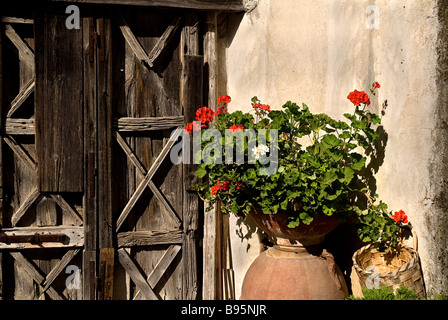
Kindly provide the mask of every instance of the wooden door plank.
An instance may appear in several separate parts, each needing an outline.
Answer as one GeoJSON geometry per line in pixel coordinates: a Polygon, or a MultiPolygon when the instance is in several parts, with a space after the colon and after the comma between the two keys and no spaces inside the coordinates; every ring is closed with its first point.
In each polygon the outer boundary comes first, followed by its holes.
{"type": "Polygon", "coordinates": [[[146,246],[158,245],[171,244],[178,244],[182,243],[183,239],[183,234],[181,230],[175,229],[173,230],[147,231],[140,231],[122,232],[118,233],[117,238],[117,244],[119,248],[123,247],[146,246]]]}
{"type": "Polygon", "coordinates": [[[99,300],[113,300],[114,278],[114,268],[115,248],[101,248],[100,251],[100,272],[101,286],[99,294],[99,300]]]}
{"type": "Polygon", "coordinates": [[[33,235],[38,234],[42,235],[53,234],[62,234],[66,235],[66,240],[63,242],[54,242],[32,243],[8,243],[0,242],[0,250],[15,250],[28,249],[51,248],[61,248],[82,247],[84,244],[84,231],[82,227],[52,226],[54,227],[31,227],[9,228],[3,228],[2,233],[8,236],[33,235]]]}
{"type": "MultiPolygon", "coordinates": [[[[217,300],[218,276],[218,260],[217,229],[217,219],[222,216],[216,211],[218,211],[216,207],[210,211],[204,211],[203,259],[203,284],[202,299],[207,300],[217,300]]],[[[206,87],[208,100],[206,104],[211,108],[216,111],[216,104],[218,97],[218,71],[217,26],[217,17],[218,13],[214,12],[208,12],[207,17],[206,32],[204,40],[204,62],[207,68],[205,74],[209,75],[204,81],[209,83],[206,87]]]]}
{"type": "Polygon", "coordinates": [[[158,298],[144,277],[139,269],[133,261],[125,249],[121,248],[122,249],[118,249],[118,255],[120,263],[129,275],[133,281],[139,288],[142,293],[147,299],[152,300],[158,300],[158,298]]]}
{"type": "Polygon", "coordinates": [[[245,12],[245,8],[243,4],[243,0],[51,0],[49,1],[80,3],[109,4],[113,4],[138,6],[161,7],[191,9],[202,10],[233,12],[245,12]]]}
{"type": "Polygon", "coordinates": [[[135,132],[142,131],[161,130],[165,130],[175,128],[183,125],[184,120],[184,116],[175,116],[171,117],[143,117],[137,118],[125,117],[114,119],[114,125],[117,130],[123,132],[135,132]]]}
{"type": "Polygon", "coordinates": [[[65,25],[66,16],[43,15],[39,14],[35,18],[36,74],[36,104],[35,108],[36,136],[36,148],[38,156],[38,164],[39,190],[46,192],[83,192],[83,181],[81,172],[83,172],[83,107],[82,103],[83,95],[82,86],[83,82],[82,29],[68,30],[65,25]]]}
{"type": "MultiPolygon", "coordinates": [[[[183,289],[184,287],[183,298],[186,300],[194,300],[197,296],[198,282],[197,274],[198,270],[197,259],[198,250],[197,252],[196,232],[198,228],[198,215],[199,201],[197,196],[188,192],[189,187],[194,184],[196,178],[195,173],[197,165],[191,164],[187,164],[183,163],[183,190],[184,194],[183,201],[183,229],[185,236],[183,246],[183,289]]],[[[195,111],[198,105],[202,105],[203,71],[204,60],[202,56],[198,56],[184,55],[183,60],[182,83],[182,104],[184,111],[186,123],[194,120],[195,111]]],[[[192,145],[190,145],[190,154],[192,154],[192,145]]]]}
{"type": "Polygon", "coordinates": [[[55,202],[50,197],[42,196],[36,203],[36,225],[39,227],[53,226],[57,225],[57,210],[55,202]]]}
{"type": "Polygon", "coordinates": [[[5,122],[5,126],[4,129],[6,134],[9,135],[34,135],[35,133],[35,121],[33,118],[27,119],[7,118],[5,122]]]}
{"type": "Polygon", "coordinates": [[[16,17],[3,16],[2,18],[2,22],[5,23],[11,24],[12,23],[29,24],[33,24],[34,22],[34,20],[32,19],[28,19],[24,18],[16,17]]]}
{"type": "Polygon", "coordinates": [[[112,196],[112,122],[113,72],[112,31],[111,20],[108,18],[98,18],[96,27],[103,46],[98,53],[98,73],[97,77],[98,89],[97,144],[97,159],[98,165],[97,174],[98,188],[97,186],[98,198],[98,244],[99,248],[111,248],[113,245],[112,235],[113,227],[112,215],[113,209],[112,205],[113,201],[112,196]]]}
{"type": "MultiPolygon", "coordinates": [[[[83,48],[84,64],[83,66],[84,78],[83,86],[84,100],[84,181],[85,189],[83,218],[85,231],[85,252],[96,251],[97,247],[97,230],[96,226],[98,217],[97,212],[96,172],[97,168],[97,160],[96,156],[97,146],[97,105],[97,91],[96,68],[97,70],[96,58],[91,63],[89,53],[90,39],[89,37],[90,29],[94,28],[94,20],[90,17],[86,17],[82,19],[83,21],[83,48]]],[[[84,299],[89,299],[90,296],[89,281],[84,281],[85,286],[84,295],[84,299]]],[[[84,264],[83,271],[83,277],[89,277],[89,263],[84,264]]],[[[85,259],[90,259],[89,253],[85,253],[85,259]]]]}
{"type": "Polygon", "coordinates": [[[84,300],[96,300],[96,277],[95,270],[97,258],[96,257],[98,252],[90,250],[83,250],[82,276],[83,284],[82,288],[83,292],[82,295],[84,300]]]}
{"type": "MultiPolygon", "coordinates": [[[[19,252],[10,252],[10,253],[13,257],[25,270],[33,279],[35,282],[41,286],[45,279],[45,277],[19,252]]],[[[50,297],[51,299],[56,300],[64,300],[64,298],[54,289],[55,288],[49,287],[47,291],[47,293],[50,297]]]]}

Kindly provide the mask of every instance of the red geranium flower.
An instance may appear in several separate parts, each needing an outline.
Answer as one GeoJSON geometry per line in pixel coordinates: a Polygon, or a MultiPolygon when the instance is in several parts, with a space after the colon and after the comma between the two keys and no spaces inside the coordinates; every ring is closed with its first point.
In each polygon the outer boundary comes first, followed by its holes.
{"type": "Polygon", "coordinates": [[[231,134],[236,133],[234,132],[240,131],[244,129],[244,126],[242,125],[234,125],[230,127],[229,130],[231,134]]]}
{"type": "Polygon", "coordinates": [[[399,211],[394,213],[394,217],[393,215],[394,221],[398,222],[402,221],[404,223],[408,223],[408,218],[403,210],[401,210],[399,211]]]}
{"type": "Polygon", "coordinates": [[[227,111],[227,107],[225,106],[221,106],[217,108],[216,115],[218,115],[222,113],[226,113],[227,111]]]}
{"type": "Polygon", "coordinates": [[[226,104],[230,103],[231,101],[231,97],[228,95],[224,95],[220,97],[219,97],[217,101],[217,104],[219,104],[223,102],[226,104]]]}
{"type": "Polygon", "coordinates": [[[212,121],[215,114],[210,108],[206,107],[201,107],[203,108],[198,109],[196,113],[196,120],[201,122],[202,123],[206,124],[211,121],[212,121]]]}
{"type": "Polygon", "coordinates": [[[375,88],[381,88],[381,86],[378,82],[374,82],[373,84],[372,82],[372,86],[375,90],[375,88]]]}
{"type": "Polygon", "coordinates": [[[356,107],[362,103],[367,104],[365,105],[370,105],[370,101],[369,97],[364,91],[360,91],[354,90],[352,93],[351,91],[347,97],[356,107]]]}
{"type": "Polygon", "coordinates": [[[221,183],[218,178],[216,185],[212,186],[211,189],[212,195],[214,195],[214,196],[220,191],[228,191],[230,188],[230,182],[226,181],[228,182],[221,183]]]}
{"type": "Polygon", "coordinates": [[[207,126],[204,127],[204,125],[201,126],[199,122],[195,121],[192,122],[187,124],[184,130],[185,134],[190,134],[193,130],[196,131],[200,131],[202,127],[206,128],[207,126]]]}
{"type": "Polygon", "coordinates": [[[188,123],[185,128],[184,130],[185,134],[190,134],[192,132],[193,128],[193,123],[188,123]]]}
{"type": "Polygon", "coordinates": [[[262,105],[258,103],[255,103],[253,106],[254,109],[260,108],[258,109],[269,112],[271,111],[271,107],[270,106],[266,104],[262,104],[262,105]]]}
{"type": "Polygon", "coordinates": [[[270,112],[271,111],[271,107],[269,105],[265,104],[264,104],[259,107],[259,108],[264,111],[270,112]]]}
{"type": "Polygon", "coordinates": [[[244,185],[240,182],[236,182],[235,185],[236,189],[238,190],[244,185]]]}

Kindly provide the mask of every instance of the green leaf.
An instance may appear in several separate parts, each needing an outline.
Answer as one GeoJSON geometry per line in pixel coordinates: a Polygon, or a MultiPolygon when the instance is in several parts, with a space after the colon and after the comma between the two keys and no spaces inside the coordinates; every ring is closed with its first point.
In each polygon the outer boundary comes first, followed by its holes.
{"type": "Polygon", "coordinates": [[[357,171],[361,170],[364,166],[366,162],[366,159],[364,158],[362,158],[356,162],[352,165],[352,169],[356,171],[357,171]]]}
{"type": "Polygon", "coordinates": [[[335,181],[338,177],[335,170],[333,169],[326,172],[324,177],[322,181],[322,184],[330,185],[331,184],[335,181]]]}
{"type": "Polygon", "coordinates": [[[290,228],[294,228],[299,226],[300,224],[300,219],[296,217],[294,218],[290,217],[288,222],[288,227],[290,228]]]}
{"type": "Polygon", "coordinates": [[[347,167],[344,167],[343,170],[344,177],[344,181],[347,183],[350,183],[354,176],[354,172],[351,168],[347,167]]]}
{"type": "Polygon", "coordinates": [[[202,178],[207,175],[207,170],[205,169],[205,165],[203,164],[198,167],[196,171],[196,175],[200,178],[202,178]]]}
{"type": "Polygon", "coordinates": [[[340,144],[340,140],[333,134],[326,134],[322,139],[322,141],[332,147],[338,146],[340,144]]]}

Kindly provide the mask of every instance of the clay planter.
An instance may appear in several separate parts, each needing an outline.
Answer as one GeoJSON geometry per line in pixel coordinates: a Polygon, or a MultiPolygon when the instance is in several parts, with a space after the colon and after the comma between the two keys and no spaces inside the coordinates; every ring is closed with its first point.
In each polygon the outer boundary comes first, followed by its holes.
{"type": "Polygon", "coordinates": [[[339,222],[330,217],[322,215],[317,218],[308,226],[304,224],[292,229],[286,226],[287,214],[268,215],[260,213],[252,213],[251,215],[257,225],[270,236],[276,239],[276,245],[263,252],[254,261],[246,273],[242,287],[241,300],[334,300],[348,297],[347,285],[341,272],[335,263],[332,255],[320,247],[326,235],[337,227],[339,222]]]}

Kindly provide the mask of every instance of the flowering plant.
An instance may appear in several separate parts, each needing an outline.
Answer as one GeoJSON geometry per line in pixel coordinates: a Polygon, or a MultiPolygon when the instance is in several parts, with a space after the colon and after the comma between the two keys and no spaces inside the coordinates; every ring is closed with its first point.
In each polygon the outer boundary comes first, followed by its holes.
{"type": "MultiPolygon", "coordinates": [[[[381,241],[393,246],[397,244],[399,225],[382,201],[378,203],[376,194],[372,195],[368,187],[368,179],[371,174],[367,168],[368,155],[380,134],[373,128],[381,122],[381,118],[365,108],[370,105],[370,96],[364,92],[355,90],[346,97],[354,104],[354,112],[343,114],[348,121],[338,121],[325,114],[313,114],[306,104],[299,105],[289,101],[283,105],[282,110],[273,110],[256,97],[252,99],[250,112],[237,111],[229,113],[226,106],[232,101],[228,94],[218,99],[217,113],[206,107],[199,109],[196,115],[196,121],[187,125],[185,132],[193,135],[193,141],[201,147],[194,153],[195,163],[199,164],[196,175],[207,180],[194,186],[195,190],[211,209],[216,201],[221,201],[222,211],[244,217],[253,211],[269,214],[288,213],[288,227],[293,228],[303,223],[310,224],[315,217],[322,214],[346,221],[350,218],[358,228],[360,238],[364,241],[381,241]]],[[[375,81],[370,90],[371,95],[381,86],[375,81]]]]}

